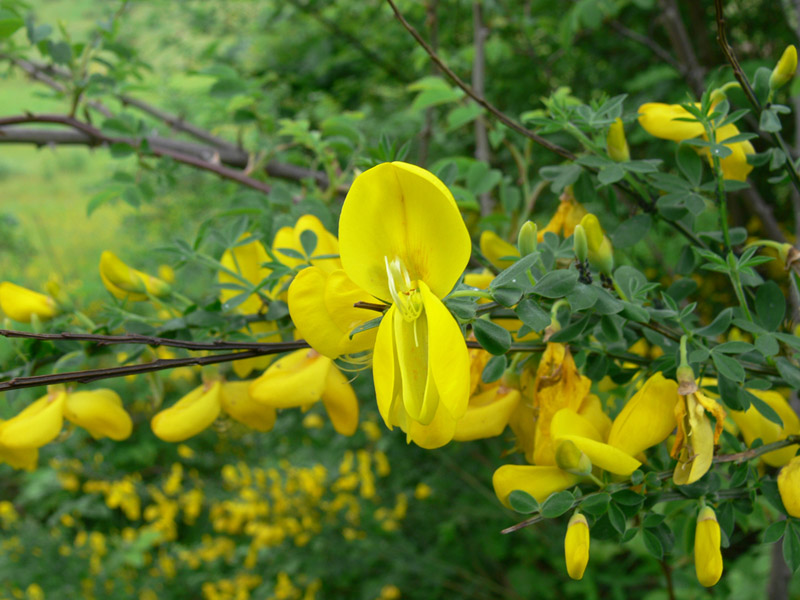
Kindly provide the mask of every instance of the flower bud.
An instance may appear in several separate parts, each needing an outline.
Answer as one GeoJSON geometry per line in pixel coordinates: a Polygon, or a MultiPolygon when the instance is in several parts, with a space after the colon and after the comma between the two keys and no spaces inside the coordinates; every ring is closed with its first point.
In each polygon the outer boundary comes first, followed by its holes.
{"type": "Polygon", "coordinates": [[[53,298],[6,281],[0,283],[0,308],[6,316],[15,321],[26,323],[30,323],[34,317],[41,321],[49,320],[58,313],[57,306],[53,298]]]}
{"type": "Polygon", "coordinates": [[[61,431],[63,420],[63,407],[66,394],[62,387],[55,387],[50,389],[48,394],[35,401],[14,417],[0,425],[0,445],[13,449],[31,449],[41,447],[55,439],[61,431]]]}
{"type": "Polygon", "coordinates": [[[580,224],[585,232],[588,250],[588,258],[591,265],[603,274],[610,275],[613,270],[614,263],[613,250],[610,242],[604,233],[597,217],[590,213],[583,217],[580,224]]]}
{"type": "Polygon", "coordinates": [[[576,259],[581,262],[587,260],[588,256],[588,247],[586,234],[582,226],[580,224],[575,226],[573,234],[573,246],[576,259]]]}
{"type": "Polygon", "coordinates": [[[572,440],[562,440],[557,443],[555,454],[555,461],[558,467],[565,471],[576,475],[585,476],[591,474],[592,463],[588,456],[582,452],[572,440]]]}
{"type": "Polygon", "coordinates": [[[625,162],[630,160],[630,156],[629,149],[625,135],[623,122],[619,117],[611,124],[606,138],[608,154],[614,161],[621,162],[625,162]]]}
{"type": "Polygon", "coordinates": [[[784,51],[780,59],[770,75],[769,86],[771,91],[775,91],[790,81],[794,75],[797,69],[797,51],[794,45],[789,45],[784,51]]]}
{"type": "Polygon", "coordinates": [[[585,516],[576,511],[570,519],[565,539],[565,560],[568,573],[571,579],[579,580],[583,577],[589,558],[590,538],[588,524],[585,516]]]}
{"type": "Polygon", "coordinates": [[[694,548],[696,573],[699,583],[705,587],[711,587],[719,581],[723,570],[723,563],[720,548],[720,528],[714,510],[707,506],[701,509],[697,519],[694,548]]]}
{"type": "Polygon", "coordinates": [[[99,269],[101,278],[107,290],[120,300],[140,301],[146,300],[148,294],[157,297],[167,296],[171,290],[170,286],[165,281],[129,267],[113,253],[105,250],[101,255],[99,269]]]}
{"type": "Polygon", "coordinates": [[[183,441],[199,433],[211,425],[218,416],[221,409],[221,385],[218,381],[211,384],[201,385],[185,396],[172,406],[156,414],[151,421],[151,427],[155,435],[164,441],[173,442],[183,441]]]}
{"type": "Polygon", "coordinates": [[[529,220],[522,225],[522,226],[519,232],[517,245],[521,256],[526,256],[531,254],[537,250],[538,242],[538,229],[535,223],[529,220]]]}
{"type": "Polygon", "coordinates": [[[796,456],[787,465],[782,468],[777,480],[779,492],[784,506],[788,514],[793,517],[800,518],[800,456],[796,456]]]}
{"type": "Polygon", "coordinates": [[[122,401],[115,391],[108,389],[91,390],[68,394],[65,401],[63,414],[71,422],[85,429],[96,439],[108,437],[116,441],[127,439],[132,433],[132,419],[123,407],[122,401]]]}

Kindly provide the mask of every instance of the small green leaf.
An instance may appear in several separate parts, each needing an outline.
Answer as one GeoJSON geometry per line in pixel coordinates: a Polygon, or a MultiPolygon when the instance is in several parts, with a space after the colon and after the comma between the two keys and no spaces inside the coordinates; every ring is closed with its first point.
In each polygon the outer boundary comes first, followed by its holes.
{"type": "Polygon", "coordinates": [[[562,491],[551,495],[550,495],[541,506],[541,514],[546,518],[555,518],[565,513],[572,508],[575,500],[573,494],[569,491],[562,491]]]}
{"type": "Polygon", "coordinates": [[[581,510],[595,517],[600,517],[607,511],[611,498],[610,494],[603,492],[587,496],[582,502],[580,506],[581,510]]]}
{"type": "Polygon", "coordinates": [[[634,245],[647,235],[652,223],[652,219],[649,214],[643,213],[634,216],[622,222],[611,237],[613,244],[616,248],[626,248],[634,245]]]}
{"type": "Polygon", "coordinates": [[[712,351],[711,355],[715,366],[719,374],[732,380],[738,383],[744,382],[745,376],[745,371],[739,362],[735,359],[723,354],[713,351],[712,351]]]}
{"type": "Polygon", "coordinates": [[[315,232],[309,229],[301,231],[300,238],[300,242],[306,257],[311,257],[313,253],[317,246],[317,236],[315,232]]]}
{"type": "Polygon", "coordinates": [[[524,514],[529,514],[539,510],[539,503],[529,494],[522,490],[514,490],[509,494],[508,501],[514,511],[524,514]]]}
{"type": "Polygon", "coordinates": [[[658,560],[663,559],[663,547],[658,537],[649,529],[644,528],[641,530],[642,534],[642,540],[645,547],[650,554],[658,560]]]}
{"type": "Polygon", "coordinates": [[[769,544],[777,542],[784,534],[787,522],[786,520],[782,520],[770,525],[763,533],[762,542],[769,544]]]}
{"type": "Polygon", "coordinates": [[[626,525],[626,517],[618,505],[611,503],[608,508],[608,514],[609,520],[612,526],[617,532],[621,534],[625,531],[626,525]]]}
{"type": "Polygon", "coordinates": [[[493,356],[487,363],[482,372],[481,379],[484,383],[489,384],[499,380],[502,376],[507,367],[507,358],[506,353],[498,356],[493,356]]]}
{"type": "Polygon", "coordinates": [[[703,164],[701,159],[697,152],[687,145],[682,143],[676,147],[676,159],[678,167],[694,188],[701,184],[702,176],[703,164]]]}
{"type": "Polygon", "coordinates": [[[719,352],[725,354],[742,354],[754,350],[754,346],[750,343],[739,341],[732,341],[730,342],[725,342],[713,348],[714,352],[719,352]]]}
{"type": "Polygon", "coordinates": [[[794,573],[800,566],[800,533],[797,526],[792,522],[787,522],[787,526],[784,533],[783,548],[783,556],[792,573],[794,573]]]}
{"type": "Polygon", "coordinates": [[[492,295],[493,299],[503,306],[510,307],[516,304],[520,300],[522,293],[521,289],[514,287],[497,287],[491,289],[490,292],[492,295]]]}
{"type": "Polygon", "coordinates": [[[636,506],[644,502],[645,497],[629,489],[617,491],[612,495],[612,499],[619,504],[626,506],[636,506]]]}
{"type": "Polygon", "coordinates": [[[781,376],[786,382],[790,386],[795,389],[800,389],[800,370],[786,359],[783,357],[778,357],[774,359],[777,368],[781,376]]]}
{"type": "Polygon", "coordinates": [[[776,424],[783,429],[783,422],[781,418],[778,414],[772,407],[757,396],[747,391],[746,389],[742,388],[740,393],[746,394],[747,398],[760,414],[770,421],[776,424]]]}
{"type": "Polygon", "coordinates": [[[499,355],[506,353],[510,348],[512,341],[511,334],[504,328],[486,319],[476,319],[472,325],[476,338],[483,348],[492,354],[499,355]]]}
{"type": "Polygon", "coordinates": [[[756,294],[755,303],[756,313],[762,325],[769,331],[775,331],[783,320],[786,308],[786,299],[780,287],[773,280],[769,280],[758,287],[756,294]]]}
{"type": "Polygon", "coordinates": [[[363,323],[354,329],[350,331],[349,338],[351,339],[358,333],[371,329],[379,326],[384,316],[380,316],[363,323]]]}
{"type": "Polygon", "coordinates": [[[565,296],[571,292],[576,286],[579,275],[577,271],[564,269],[550,272],[540,279],[533,288],[533,293],[548,298],[560,298],[565,296]]]}
{"type": "Polygon", "coordinates": [[[762,110],[759,122],[759,128],[763,131],[773,133],[781,131],[782,127],[780,120],[776,112],[769,108],[762,110]]]}
{"type": "Polygon", "coordinates": [[[544,330],[550,323],[550,315],[542,309],[535,301],[530,298],[525,298],[518,303],[515,310],[521,321],[533,330],[538,332],[544,330]]]}
{"type": "Polygon", "coordinates": [[[613,164],[601,169],[598,173],[598,181],[604,185],[609,185],[617,182],[624,178],[625,172],[621,165],[613,164]]]}

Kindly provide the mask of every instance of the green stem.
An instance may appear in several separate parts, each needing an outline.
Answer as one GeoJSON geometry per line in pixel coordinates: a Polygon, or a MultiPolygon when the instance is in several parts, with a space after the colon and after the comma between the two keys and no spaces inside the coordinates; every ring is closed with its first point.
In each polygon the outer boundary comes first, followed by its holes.
{"type": "Polygon", "coordinates": [[[474,297],[492,300],[493,299],[492,295],[488,292],[479,290],[474,290],[464,289],[455,291],[448,295],[447,298],[474,297]]]}
{"type": "Polygon", "coordinates": [[[741,308],[747,320],[753,323],[753,318],[749,309],[742,285],[738,269],[736,268],[730,268],[729,274],[733,287],[741,308]]]}

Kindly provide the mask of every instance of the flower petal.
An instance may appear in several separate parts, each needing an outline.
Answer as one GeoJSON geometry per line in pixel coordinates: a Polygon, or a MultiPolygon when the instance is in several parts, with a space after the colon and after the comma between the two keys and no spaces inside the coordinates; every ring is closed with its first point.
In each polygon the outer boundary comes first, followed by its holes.
{"type": "Polygon", "coordinates": [[[276,234],[273,244],[273,248],[276,258],[289,267],[294,268],[304,263],[303,259],[289,256],[282,252],[280,248],[288,248],[304,254],[304,250],[301,240],[301,236],[304,231],[312,231],[316,236],[316,246],[312,253],[311,264],[322,269],[325,273],[341,268],[341,262],[338,257],[332,258],[315,259],[314,256],[333,255],[339,255],[339,244],[335,236],[326,229],[317,216],[307,214],[300,217],[294,227],[283,227],[276,234]]]}
{"type": "Polygon", "coordinates": [[[468,441],[499,436],[505,429],[512,414],[519,403],[520,395],[517,390],[504,388],[497,386],[470,399],[469,407],[463,417],[458,420],[455,433],[453,439],[457,441],[468,441]]]}
{"type": "Polygon", "coordinates": [[[361,301],[372,301],[373,299],[351,281],[344,271],[340,269],[327,273],[316,267],[311,267],[301,270],[291,284],[288,295],[290,315],[301,336],[317,351],[330,358],[336,358],[341,355],[358,353],[373,348],[378,329],[374,328],[355,334],[351,340],[350,335],[355,328],[380,315],[374,311],[353,307],[355,303],[361,301]]]}
{"type": "Polygon", "coordinates": [[[501,238],[497,234],[490,230],[486,230],[481,233],[479,241],[479,246],[482,254],[496,267],[501,270],[509,267],[515,262],[511,259],[506,259],[503,257],[519,257],[520,254],[517,248],[501,238]]]}
{"type": "MultiPolygon", "coordinates": [[[[246,244],[236,246],[225,251],[219,262],[228,270],[239,275],[253,285],[257,285],[271,273],[270,269],[260,266],[270,260],[268,255],[262,243],[258,240],[254,240],[246,244]]],[[[236,312],[243,314],[255,314],[263,307],[263,300],[256,294],[251,294],[245,301],[236,307],[236,312]]],[[[220,284],[232,284],[240,286],[244,285],[240,279],[224,271],[219,271],[218,280],[220,284]]],[[[243,290],[233,289],[221,289],[220,294],[220,300],[224,303],[241,294],[243,290]]],[[[251,237],[250,233],[245,233],[238,239],[242,240],[251,237]]],[[[269,297],[269,291],[261,289],[264,295],[269,297]]]]}
{"type": "MultiPolygon", "coordinates": [[[[748,390],[769,405],[780,417],[783,422],[783,427],[767,419],[752,404],[747,411],[731,411],[730,416],[739,428],[748,446],[752,445],[753,441],[760,438],[765,445],[784,439],[789,435],[800,434],[800,419],[786,400],[780,393],[773,391],[748,390]]],[[[795,444],[785,448],[764,454],[760,458],[767,464],[773,466],[782,466],[789,462],[796,454],[799,446],[795,444]]]]}
{"type": "Polygon", "coordinates": [[[127,439],[131,435],[133,424],[130,416],[123,407],[122,401],[117,393],[109,389],[100,389],[88,391],[69,393],[65,401],[63,415],[71,422],[87,430],[93,437],[98,439],[106,436],[116,441],[127,439]]]}
{"type": "Polygon", "coordinates": [[[337,368],[331,367],[328,373],[322,397],[322,401],[335,430],[342,435],[351,436],[356,432],[358,426],[359,408],[357,397],[348,379],[337,368]]]}
{"type": "Polygon", "coordinates": [[[373,377],[376,396],[379,411],[387,427],[391,430],[396,423],[392,416],[395,412],[394,407],[395,403],[399,402],[400,392],[400,373],[396,358],[394,336],[394,320],[397,307],[393,305],[384,315],[378,329],[373,354],[373,377]]]}
{"type": "Polygon", "coordinates": [[[647,449],[665,440],[676,427],[675,407],[679,399],[677,391],[678,387],[675,381],[667,379],[659,372],[649,378],[627,403],[614,421],[608,436],[608,443],[630,455],[635,456],[647,449]]]}
{"type": "Polygon", "coordinates": [[[289,408],[298,407],[317,402],[321,398],[329,370],[332,366],[332,361],[313,350],[303,349],[288,354],[274,363],[258,378],[250,384],[250,395],[258,401],[274,408],[289,408]]]}
{"type": "Polygon", "coordinates": [[[251,397],[249,391],[250,381],[225,382],[221,387],[220,396],[221,407],[230,417],[252,429],[262,432],[267,432],[273,429],[276,419],[276,409],[257,401],[251,397]]]}
{"type": "Polygon", "coordinates": [[[217,381],[211,384],[205,384],[198,387],[170,407],[157,413],[151,420],[151,428],[155,435],[166,442],[176,442],[183,441],[201,432],[210,426],[219,415],[221,408],[220,394],[221,390],[221,383],[217,381]]]}
{"type": "Polygon", "coordinates": [[[47,320],[55,316],[58,311],[54,300],[45,295],[14,284],[8,281],[0,282],[0,310],[12,320],[24,323],[30,323],[34,314],[42,321],[47,320]]]}
{"type": "Polygon", "coordinates": [[[615,447],[610,445],[587,438],[574,435],[565,435],[558,438],[554,438],[554,441],[569,440],[573,442],[582,452],[588,456],[592,463],[592,465],[614,474],[628,476],[641,466],[641,462],[615,447]]]}
{"type": "Polygon", "coordinates": [[[41,447],[55,439],[61,431],[63,420],[63,409],[66,393],[62,391],[54,391],[36,400],[17,415],[0,425],[0,445],[14,450],[37,448],[41,447]]]}
{"type": "Polygon", "coordinates": [[[537,502],[542,503],[553,493],[564,490],[580,482],[580,477],[569,473],[553,466],[503,465],[494,472],[492,483],[497,497],[506,507],[511,508],[508,497],[513,490],[523,490],[535,498],[537,502]]]}
{"type": "Polygon", "coordinates": [[[339,226],[339,240],[342,265],[354,283],[376,297],[386,300],[390,299],[385,261],[398,258],[408,270],[412,281],[421,280],[426,282],[437,297],[443,297],[451,290],[461,276],[468,262],[471,250],[470,237],[452,194],[442,182],[428,171],[406,163],[396,162],[381,164],[361,174],[354,180],[343,206],[339,226]]]}
{"type": "Polygon", "coordinates": [[[704,132],[703,124],[697,122],[678,121],[674,119],[694,119],[694,116],[681,106],[676,104],[652,103],[646,103],[639,107],[639,123],[649,134],[659,138],[679,142],[701,136],[704,132]]]}
{"type": "Polygon", "coordinates": [[[457,420],[450,414],[445,405],[440,402],[432,420],[427,426],[408,418],[405,424],[399,423],[407,434],[407,441],[412,441],[421,448],[428,449],[435,449],[443,446],[450,442],[453,438],[457,427],[457,420]]]}

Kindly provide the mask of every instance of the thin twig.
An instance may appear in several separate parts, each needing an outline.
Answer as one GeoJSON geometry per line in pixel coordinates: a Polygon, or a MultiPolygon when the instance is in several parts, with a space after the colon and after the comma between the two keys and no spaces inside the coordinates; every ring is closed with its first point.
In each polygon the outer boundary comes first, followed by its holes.
{"type": "MultiPolygon", "coordinates": [[[[90,137],[97,144],[125,144],[137,151],[141,146],[140,141],[132,138],[111,136],[105,134],[100,130],[89,124],[67,115],[51,114],[24,114],[0,119],[0,127],[30,123],[48,123],[64,125],[81,132],[90,137]]],[[[263,182],[247,176],[240,171],[178,151],[156,146],[150,147],[148,153],[155,156],[170,158],[178,162],[211,172],[224,179],[230,180],[268,194],[271,190],[271,186],[263,182]]]]}
{"type": "Polygon", "coordinates": [[[387,0],[397,19],[425,51],[433,62],[461,89],[471,98],[494,116],[498,120],[511,129],[532,140],[543,147],[568,160],[575,160],[577,157],[567,149],[553,143],[545,138],[526,128],[506,115],[477,93],[451,70],[415,29],[408,23],[399,10],[393,0],[387,0]]]}

